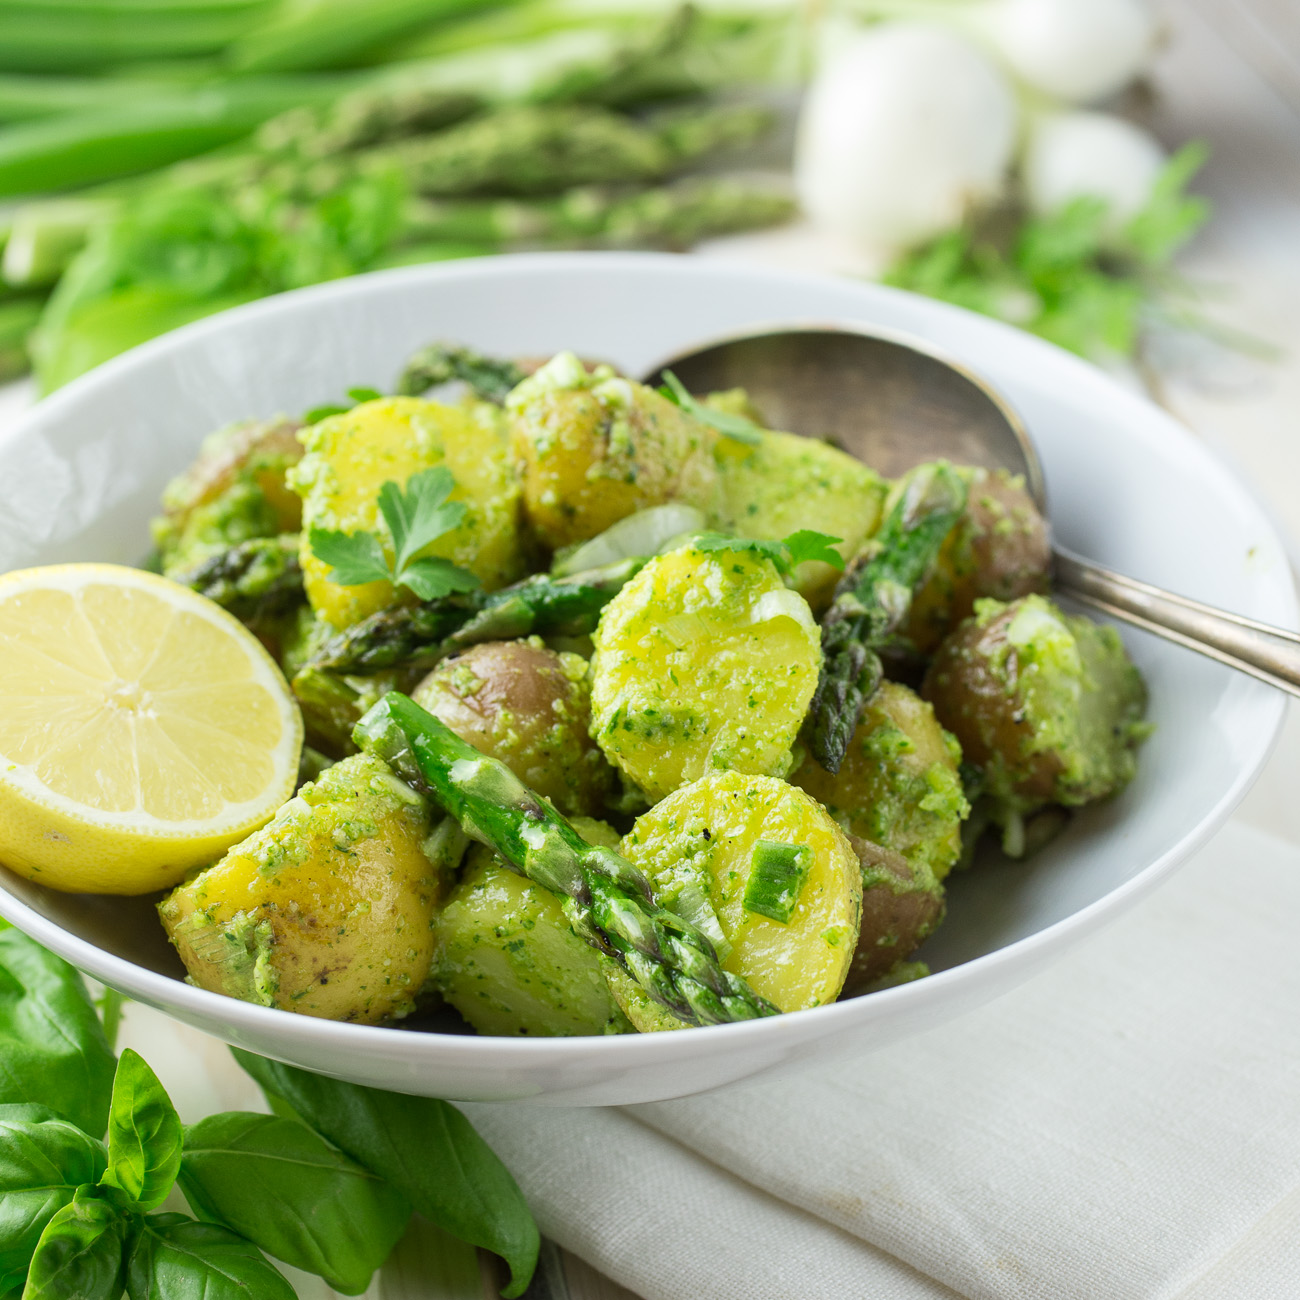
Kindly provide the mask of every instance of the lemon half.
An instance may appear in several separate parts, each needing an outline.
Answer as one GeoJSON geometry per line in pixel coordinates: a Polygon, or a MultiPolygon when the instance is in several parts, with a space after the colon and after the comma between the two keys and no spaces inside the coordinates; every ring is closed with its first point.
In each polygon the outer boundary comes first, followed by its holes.
{"type": "Polygon", "coordinates": [[[141,894],[168,887],[268,821],[294,791],[302,738],[301,715],[276,665],[254,636],[223,609],[188,589],[143,571],[105,564],[76,564],[16,571],[0,577],[0,862],[43,885],[70,892],[141,894]]]}

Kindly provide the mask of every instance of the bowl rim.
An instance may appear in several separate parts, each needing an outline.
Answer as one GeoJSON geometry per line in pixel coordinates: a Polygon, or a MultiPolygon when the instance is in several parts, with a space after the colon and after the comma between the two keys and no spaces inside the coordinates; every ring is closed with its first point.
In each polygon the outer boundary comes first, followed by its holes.
{"type": "MultiPolygon", "coordinates": [[[[704,1053],[724,1035],[737,1050],[780,1035],[806,1038],[811,1016],[826,1034],[868,1019],[867,1003],[879,1010],[940,1008],[953,984],[990,987],[1003,983],[1002,971],[1041,963],[1044,954],[1061,953],[1153,889],[1217,832],[1262,770],[1276,744],[1289,701],[1281,691],[1272,692],[1250,756],[1220,799],[1158,857],[1101,897],[1033,933],[920,980],[861,997],[754,1021],[696,1028],[689,1034],[634,1034],[541,1039],[441,1033],[327,1020],[256,1005],[201,989],[108,952],[62,928],[0,886],[0,917],[104,984],[232,1038],[281,1038],[287,1047],[333,1039],[339,1047],[383,1056],[434,1053],[449,1065],[536,1067],[573,1065],[597,1049],[610,1069],[626,1068],[704,1053]]],[[[1078,382],[1144,408],[1185,441],[1183,451],[1215,470],[1221,487],[1280,556],[1286,554],[1271,518],[1221,457],[1148,400],[1128,391],[1093,365],[1025,332],[949,304],[871,282],[857,285],[838,277],[664,253],[617,252],[559,252],[507,254],[378,271],[303,288],[238,306],[181,327],[114,358],[37,403],[0,437],[0,445],[23,436],[96,390],[117,383],[143,364],[242,326],[247,321],[293,314],[322,300],[345,301],[397,284],[508,276],[521,271],[601,267],[609,270],[694,267],[718,277],[799,286],[860,290],[865,312],[871,300],[919,302],[936,317],[974,322],[987,333],[1039,351],[1044,360],[1073,372],[1078,382]]],[[[1288,569],[1270,583],[1281,610],[1280,625],[1296,626],[1296,592],[1288,569]]],[[[1001,390],[951,344],[938,349],[997,393],[1001,390]]],[[[914,330],[900,330],[930,347],[939,347],[914,330]]]]}

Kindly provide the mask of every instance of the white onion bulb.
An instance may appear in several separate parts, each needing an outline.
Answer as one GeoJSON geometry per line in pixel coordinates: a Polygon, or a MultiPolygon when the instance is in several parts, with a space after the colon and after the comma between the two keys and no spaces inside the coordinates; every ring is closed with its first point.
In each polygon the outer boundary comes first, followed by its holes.
{"type": "Polygon", "coordinates": [[[1117,92],[1142,71],[1153,51],[1157,29],[1155,19],[1145,0],[993,0],[974,15],[977,26],[1021,81],[1051,97],[1071,103],[1087,103],[1117,92]]]}
{"type": "Polygon", "coordinates": [[[1030,209],[1039,214],[1051,214],[1080,196],[1101,198],[1109,205],[1109,228],[1115,232],[1145,206],[1167,157],[1158,142],[1147,132],[1129,122],[1109,114],[1091,111],[1046,115],[1033,123],[1021,164],[1024,189],[1030,209]]]}
{"type": "Polygon", "coordinates": [[[1014,148],[1017,113],[1015,97],[1002,73],[981,51],[948,28],[907,22],[886,24],[850,35],[813,79],[799,122],[795,163],[796,188],[805,210],[820,226],[867,246],[895,250],[907,249],[959,224],[971,207],[999,195],[1014,148]]]}

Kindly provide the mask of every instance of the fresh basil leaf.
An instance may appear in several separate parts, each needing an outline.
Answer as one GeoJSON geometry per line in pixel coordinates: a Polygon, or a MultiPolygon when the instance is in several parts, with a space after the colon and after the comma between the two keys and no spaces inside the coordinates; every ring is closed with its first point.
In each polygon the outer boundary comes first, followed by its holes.
{"type": "Polygon", "coordinates": [[[386,556],[380,543],[373,533],[364,531],[348,534],[340,531],[312,528],[308,537],[315,557],[333,568],[328,580],[342,586],[360,585],[376,581],[392,581],[392,573],[386,556]]]}
{"type": "Polygon", "coordinates": [[[0,1106],[0,1201],[0,1293],[23,1280],[42,1233],[55,1214],[71,1202],[78,1187],[93,1184],[102,1176],[107,1160],[104,1145],[43,1106],[0,1106]]]}
{"type": "Polygon", "coordinates": [[[126,1286],[130,1300],[297,1300],[292,1286],[252,1243],[217,1224],[197,1222],[179,1214],[153,1214],[141,1221],[128,1261],[126,1286]]]}
{"type": "Polygon", "coordinates": [[[475,575],[445,559],[434,557],[425,557],[409,562],[401,572],[399,582],[412,590],[421,600],[431,601],[453,593],[473,591],[480,586],[480,581],[475,575]]]}
{"type": "Polygon", "coordinates": [[[0,1103],[27,1103],[36,1098],[94,1137],[105,1132],[115,1060],[80,974],[15,928],[0,932],[0,1103]]]}
{"type": "Polygon", "coordinates": [[[392,536],[396,557],[396,570],[400,573],[418,552],[443,535],[459,526],[468,510],[464,503],[447,501],[456,484],[453,475],[445,466],[436,466],[412,475],[403,490],[393,481],[383,483],[379,493],[378,505],[392,536]]]}
{"type": "Polygon", "coordinates": [[[741,415],[717,410],[697,400],[685,387],[672,371],[664,371],[663,376],[665,382],[658,390],[661,395],[700,422],[712,428],[721,435],[751,446],[759,445],[763,441],[764,430],[741,415]]]}
{"type": "Polygon", "coordinates": [[[405,1230],[412,1208],[390,1185],[334,1148],[305,1124],[271,1115],[232,1112],[214,1115],[187,1129],[179,1182],[192,1209],[204,1219],[225,1224],[279,1260],[322,1277],[336,1290],[353,1296],[364,1291],[405,1230]]]}
{"type": "Polygon", "coordinates": [[[129,1047],[120,1057],[113,1087],[108,1130],[108,1167],[100,1182],[123,1193],[131,1210],[141,1212],[156,1208],[166,1197],[176,1179],[181,1160],[182,1124],[168,1095],[149,1065],[129,1047]]]}
{"type": "Polygon", "coordinates": [[[819,561],[830,565],[838,570],[843,571],[845,564],[843,557],[834,549],[834,545],[843,539],[812,530],[797,530],[783,539],[783,544],[788,553],[790,565],[794,566],[807,561],[819,561]]]}
{"type": "Polygon", "coordinates": [[[99,1196],[95,1186],[78,1187],[72,1200],[53,1216],[42,1232],[30,1265],[22,1300],[118,1300],[123,1288],[124,1248],[129,1222],[114,1203],[99,1196]]]}
{"type": "Polygon", "coordinates": [[[378,390],[372,387],[358,386],[347,389],[347,396],[358,404],[382,399],[384,395],[378,390]]]}
{"type": "Polygon", "coordinates": [[[511,1283],[502,1295],[515,1298],[524,1292],[536,1266],[540,1238],[533,1217],[513,1177],[464,1116],[447,1102],[388,1092],[326,1078],[232,1048],[238,1063],[265,1089],[286,1099],[302,1118],[336,1146],[401,1192],[417,1211],[457,1237],[503,1256],[511,1269],[511,1283]]]}

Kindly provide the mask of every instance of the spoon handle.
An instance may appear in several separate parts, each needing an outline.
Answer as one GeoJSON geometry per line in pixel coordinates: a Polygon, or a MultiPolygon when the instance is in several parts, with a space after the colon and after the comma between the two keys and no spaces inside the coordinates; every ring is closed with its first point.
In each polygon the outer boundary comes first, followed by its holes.
{"type": "Polygon", "coordinates": [[[1228,665],[1291,694],[1300,697],[1300,635],[1221,610],[1122,575],[1059,548],[1053,552],[1057,587],[1098,611],[1127,622],[1228,665]]]}

